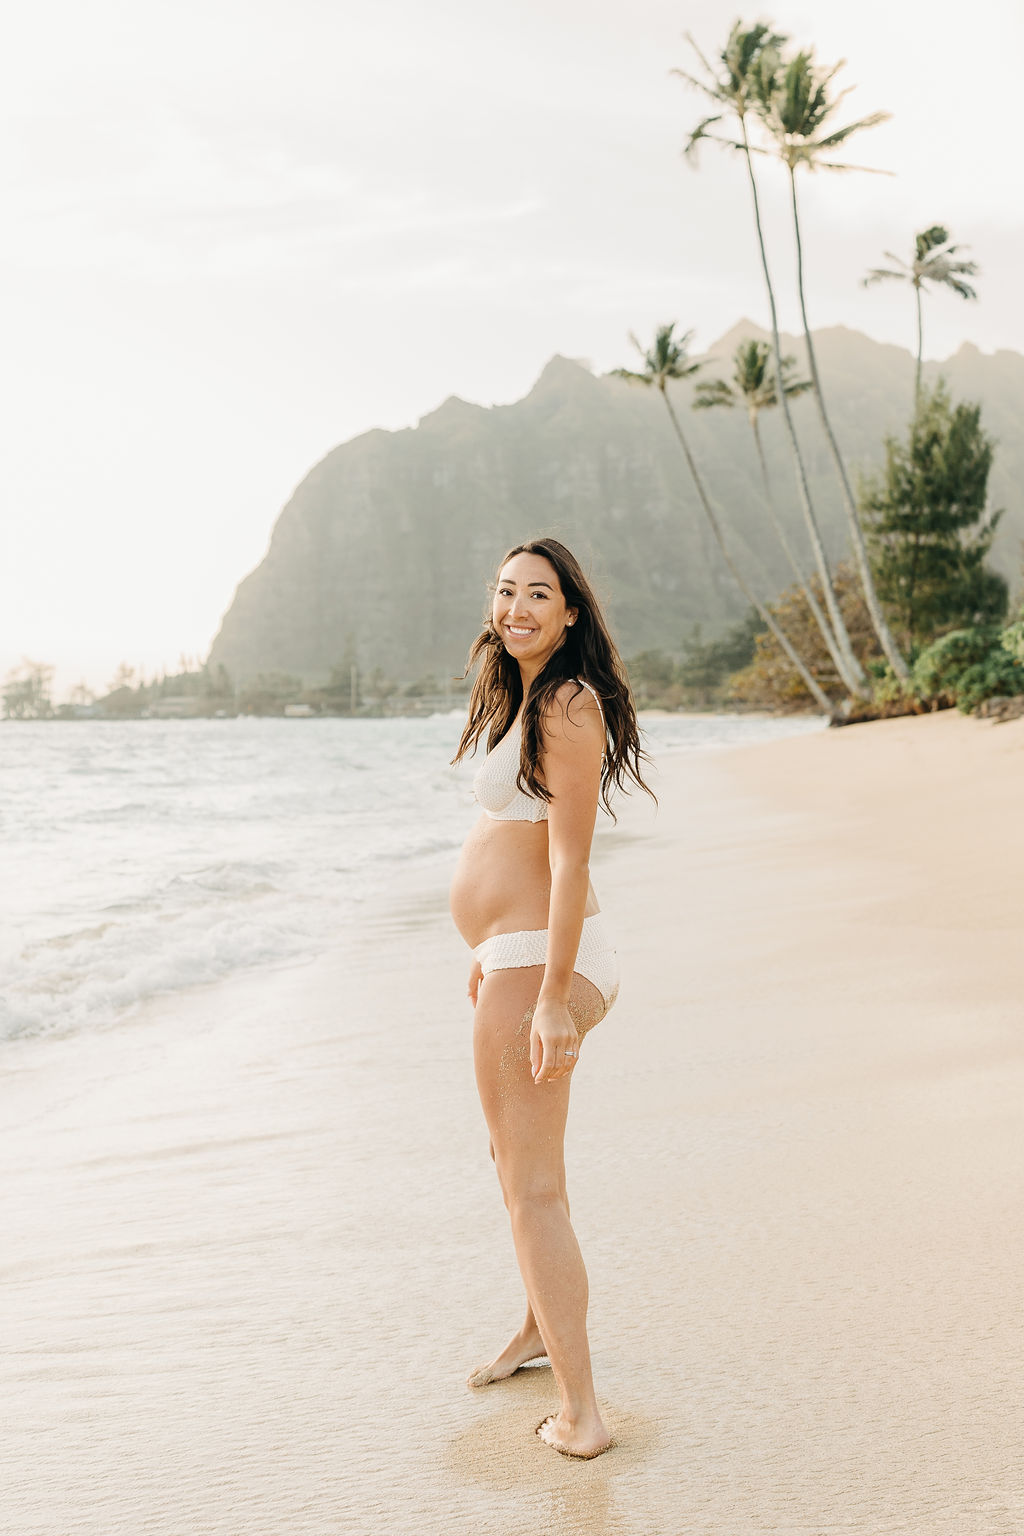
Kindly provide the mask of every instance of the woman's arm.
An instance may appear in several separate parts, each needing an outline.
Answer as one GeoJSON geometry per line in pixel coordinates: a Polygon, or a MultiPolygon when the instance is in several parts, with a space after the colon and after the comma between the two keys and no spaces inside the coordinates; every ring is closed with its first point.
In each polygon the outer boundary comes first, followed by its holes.
{"type": "Polygon", "coordinates": [[[565,684],[543,722],[543,780],[553,796],[548,809],[549,860],[551,875],[546,966],[531,1031],[531,1061],[536,1082],[548,1081],[569,1073],[576,1058],[565,1059],[565,1050],[578,1050],[578,1035],[567,1006],[590,886],[589,860],[598,804],[605,733],[601,710],[587,689],[575,695],[575,683],[565,684]]]}

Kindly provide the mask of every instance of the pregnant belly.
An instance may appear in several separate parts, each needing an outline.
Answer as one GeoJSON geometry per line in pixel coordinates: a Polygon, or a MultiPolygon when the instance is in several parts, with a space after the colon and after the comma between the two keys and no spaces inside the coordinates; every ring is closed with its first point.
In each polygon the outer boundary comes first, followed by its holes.
{"type": "MultiPolygon", "coordinates": [[[[456,926],[468,946],[475,947],[494,934],[547,928],[551,887],[546,823],[498,822],[482,816],[465,842],[451,885],[450,908],[456,926]]],[[[592,888],[586,908],[587,917],[599,910],[592,888]]]]}
{"type": "Polygon", "coordinates": [[[454,875],[450,895],[451,915],[462,937],[472,948],[495,933],[546,927],[550,889],[546,824],[540,823],[496,822],[482,816],[467,838],[454,875]]]}

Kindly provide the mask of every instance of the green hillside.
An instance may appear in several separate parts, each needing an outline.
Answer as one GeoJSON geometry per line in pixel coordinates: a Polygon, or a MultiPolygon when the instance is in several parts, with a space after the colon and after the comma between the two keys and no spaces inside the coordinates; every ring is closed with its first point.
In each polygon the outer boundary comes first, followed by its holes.
{"type": "MultiPolygon", "coordinates": [[[[524,400],[488,409],[451,398],[411,430],[369,432],[332,450],[303,480],[277,520],[266,558],[239,585],[208,658],[239,679],[276,669],[319,681],[343,658],[399,679],[460,671],[484,603],[484,586],[505,547],[534,533],[554,533],[579,552],[592,571],[626,655],[651,647],[675,651],[694,622],[715,634],[741,615],[745,606],[710,542],[660,400],[611,377],[597,378],[581,365],[556,356],[524,400]]],[[[906,426],[914,383],[910,353],[841,328],[816,333],[819,362],[840,440],[855,470],[879,463],[883,435],[906,426]]],[[[773,598],[788,582],[788,571],[761,511],[756,466],[745,415],[738,411],[689,411],[690,389],[679,386],[678,405],[739,557],[764,597],[773,598]]],[[[956,396],[978,399],[998,446],[991,488],[996,505],[1007,508],[992,560],[1014,581],[1024,532],[1022,421],[1024,417],[1024,356],[1006,351],[988,357],[967,344],[943,365],[926,365],[926,380],[942,371],[956,396]]],[[[832,555],[845,552],[845,537],[831,469],[810,398],[795,402],[796,419],[832,555]]],[[[778,422],[769,415],[762,427],[780,508],[800,539],[792,471],[778,422]]],[[[711,356],[728,356],[741,336],[764,334],[743,322],[711,349],[711,356]]],[[[785,348],[800,358],[801,344],[787,338],[785,348]]],[[[698,377],[714,377],[714,363],[698,377]]]]}

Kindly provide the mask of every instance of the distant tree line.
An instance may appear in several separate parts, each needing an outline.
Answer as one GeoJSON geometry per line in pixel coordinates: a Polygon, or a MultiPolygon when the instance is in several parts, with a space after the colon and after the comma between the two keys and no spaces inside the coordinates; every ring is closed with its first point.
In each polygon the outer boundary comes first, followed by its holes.
{"type": "Polygon", "coordinates": [[[332,716],[425,714],[458,706],[466,687],[458,681],[424,675],[402,683],[386,676],[379,667],[361,674],[348,655],[334,666],[325,682],[313,685],[285,671],[262,673],[235,684],[225,668],[182,657],[178,672],[158,674],[148,679],[125,662],[119,666],[106,691],[96,695],[82,684],[72,689],[67,700],[55,705],[52,694],[54,667],[28,660],[8,673],[0,690],[3,716],[6,720],[201,718],[298,714],[332,716]]]}
{"type": "Polygon", "coordinates": [[[731,677],[753,661],[757,636],[761,630],[760,615],[752,609],[747,617],[719,639],[704,639],[700,625],[695,625],[683,640],[678,655],[657,648],[639,653],[627,661],[627,669],[637,704],[640,709],[695,710],[729,707],[738,702],[731,695],[731,677]]]}

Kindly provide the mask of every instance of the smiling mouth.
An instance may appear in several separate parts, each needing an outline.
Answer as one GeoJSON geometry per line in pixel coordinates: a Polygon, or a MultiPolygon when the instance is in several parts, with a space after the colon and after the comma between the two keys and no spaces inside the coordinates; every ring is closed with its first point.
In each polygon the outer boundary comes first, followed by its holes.
{"type": "Polygon", "coordinates": [[[506,624],[505,627],[508,633],[518,638],[524,638],[529,636],[536,631],[532,629],[506,624]]]}

